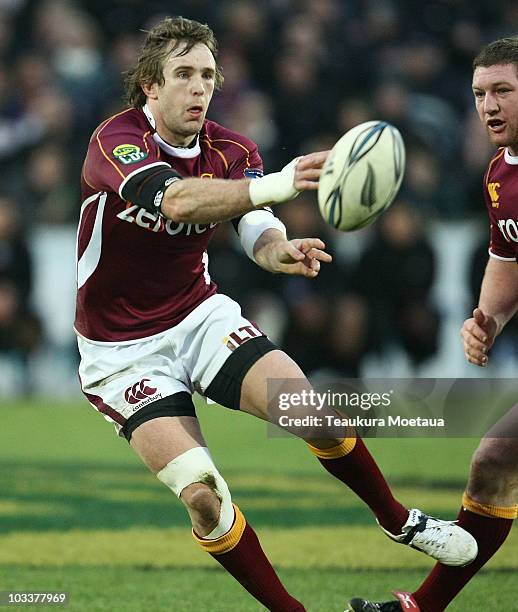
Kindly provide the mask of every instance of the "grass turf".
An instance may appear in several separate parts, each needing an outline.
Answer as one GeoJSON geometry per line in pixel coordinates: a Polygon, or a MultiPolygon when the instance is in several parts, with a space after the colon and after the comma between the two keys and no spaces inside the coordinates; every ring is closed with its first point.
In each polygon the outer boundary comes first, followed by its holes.
{"type": "MultiPolygon", "coordinates": [[[[56,405],[42,402],[3,404],[0,448],[0,590],[67,590],[70,594],[69,610],[145,610],[250,611],[263,609],[191,541],[185,511],[142,465],[123,441],[116,438],[110,426],[85,403],[56,405]]],[[[230,485],[234,498],[260,535],[263,544],[289,589],[306,603],[309,612],[342,610],[348,598],[357,594],[386,599],[391,588],[413,589],[432,563],[414,551],[390,544],[373,524],[371,516],[356,497],[323,472],[298,440],[267,438],[265,425],[249,417],[212,406],[199,408],[199,416],[214,457],[230,485]]],[[[373,440],[368,443],[401,500],[444,517],[455,517],[475,440],[384,440],[373,440]]],[[[516,578],[518,537],[513,533],[503,549],[451,606],[451,611],[487,610],[518,610],[516,578]]]]}

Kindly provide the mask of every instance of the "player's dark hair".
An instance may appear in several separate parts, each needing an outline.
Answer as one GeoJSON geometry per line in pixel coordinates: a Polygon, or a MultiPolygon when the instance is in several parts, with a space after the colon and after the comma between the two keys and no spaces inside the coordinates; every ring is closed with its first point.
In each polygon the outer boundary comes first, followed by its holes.
{"type": "MultiPolygon", "coordinates": [[[[161,21],[149,31],[135,64],[126,74],[125,81],[126,102],[132,107],[138,108],[146,104],[146,96],[142,89],[142,84],[151,84],[155,83],[160,86],[164,84],[163,68],[168,57],[182,45],[185,45],[180,55],[185,55],[197,44],[203,44],[207,46],[216,60],[218,51],[217,42],[213,32],[208,25],[181,17],[168,18],[161,21]]],[[[216,63],[215,88],[220,89],[223,83],[223,76],[220,68],[216,63]]]]}
{"type": "Polygon", "coordinates": [[[516,70],[518,75],[518,37],[507,37],[492,42],[482,49],[473,62],[473,69],[480,67],[488,67],[496,65],[509,64],[514,64],[516,70]]]}

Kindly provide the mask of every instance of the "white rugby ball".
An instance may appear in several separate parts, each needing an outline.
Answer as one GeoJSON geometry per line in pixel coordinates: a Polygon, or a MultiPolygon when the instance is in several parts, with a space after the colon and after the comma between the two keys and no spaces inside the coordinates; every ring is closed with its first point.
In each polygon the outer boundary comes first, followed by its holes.
{"type": "Polygon", "coordinates": [[[319,207],[324,220],[341,231],[351,231],[365,227],[374,221],[393,201],[401,185],[405,168],[405,147],[400,132],[392,125],[383,121],[369,121],[356,126],[344,134],[333,148],[323,168],[319,183],[318,196],[319,207]]]}

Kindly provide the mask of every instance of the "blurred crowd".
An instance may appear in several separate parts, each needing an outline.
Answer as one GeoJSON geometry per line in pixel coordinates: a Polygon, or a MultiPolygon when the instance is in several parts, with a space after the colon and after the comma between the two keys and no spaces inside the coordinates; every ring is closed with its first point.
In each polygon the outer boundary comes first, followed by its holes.
{"type": "MultiPolygon", "coordinates": [[[[433,292],[438,268],[432,228],[437,223],[473,223],[479,232],[466,269],[466,313],[474,302],[487,256],[487,224],[481,190],[483,171],[492,151],[474,113],[471,91],[471,61],[482,45],[496,38],[518,33],[518,2],[506,0],[303,0],[0,0],[0,354],[24,368],[49,339],[32,291],[31,237],[35,231],[75,227],[80,206],[79,175],[89,136],[99,122],[123,108],[122,73],[130,67],[149,28],[165,15],[180,15],[209,23],[218,37],[225,84],[214,99],[208,117],[257,141],[268,172],[276,169],[299,154],[332,146],[344,131],[365,120],[383,118],[400,128],[407,146],[407,174],[396,204],[375,226],[356,235],[339,235],[321,222],[313,195],[301,195],[296,205],[278,207],[292,237],[320,235],[336,257],[316,281],[264,274],[242,254],[231,226],[221,226],[211,248],[211,274],[223,291],[239,300],[248,316],[258,321],[308,372],[326,371],[349,376],[361,375],[366,358],[400,352],[413,372],[437,354],[443,311],[433,292]]],[[[71,361],[76,360],[72,330],[68,347],[71,361]]],[[[31,391],[30,376],[23,376],[25,393],[31,391]]]]}

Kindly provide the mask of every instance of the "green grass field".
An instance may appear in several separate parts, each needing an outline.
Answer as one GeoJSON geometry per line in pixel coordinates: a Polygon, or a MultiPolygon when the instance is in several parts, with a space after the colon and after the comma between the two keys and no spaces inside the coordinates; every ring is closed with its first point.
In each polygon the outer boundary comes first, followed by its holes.
{"type": "MultiPolygon", "coordinates": [[[[67,611],[142,611],[251,612],[263,609],[192,541],[186,514],[175,497],[142,466],[125,443],[116,437],[112,428],[84,402],[68,405],[40,401],[31,403],[3,402],[0,446],[0,591],[68,591],[70,599],[67,611]]],[[[245,415],[238,414],[213,406],[199,408],[200,420],[218,466],[229,483],[234,498],[260,536],[263,545],[289,590],[304,602],[309,612],[342,612],[349,597],[362,594],[386,599],[392,588],[415,589],[433,563],[422,554],[389,542],[375,525],[370,513],[356,497],[324,472],[299,441],[267,438],[265,425],[245,415]]],[[[402,501],[443,517],[455,517],[467,475],[469,458],[478,440],[384,440],[367,442],[402,501]]],[[[451,611],[518,611],[518,534],[515,529],[505,546],[450,607],[451,611]]]]}

